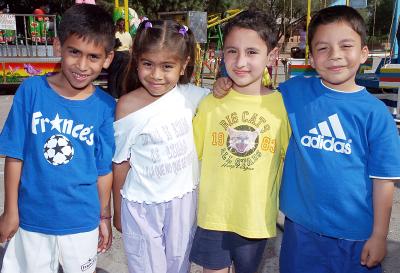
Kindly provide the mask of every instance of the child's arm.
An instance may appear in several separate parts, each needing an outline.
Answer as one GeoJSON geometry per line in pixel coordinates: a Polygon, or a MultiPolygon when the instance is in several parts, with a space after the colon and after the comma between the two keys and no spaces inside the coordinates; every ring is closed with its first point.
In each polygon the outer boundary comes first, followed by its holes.
{"type": "Polygon", "coordinates": [[[98,251],[103,253],[110,248],[112,241],[111,216],[110,202],[112,182],[113,174],[109,172],[109,174],[102,176],[98,176],[98,190],[100,202],[100,215],[99,236],[98,251]]]}
{"type": "Polygon", "coordinates": [[[115,228],[120,232],[122,232],[121,221],[121,197],[120,190],[121,190],[123,186],[128,172],[130,168],[130,165],[128,161],[123,161],[122,163],[116,164],[118,163],[113,163],[113,184],[112,188],[113,194],[113,207],[114,211],[113,216],[113,223],[115,228]]]}
{"type": "Polygon", "coordinates": [[[5,191],[4,210],[3,214],[0,217],[0,242],[3,243],[11,239],[17,231],[19,224],[18,197],[18,191],[20,180],[23,161],[14,158],[6,157],[5,161],[4,174],[4,187],[5,191]]]}
{"type": "Polygon", "coordinates": [[[221,98],[227,95],[229,91],[232,86],[232,82],[230,78],[226,77],[221,77],[216,80],[213,86],[213,96],[217,98],[221,98]]]}
{"type": "MultiPolygon", "coordinates": [[[[113,184],[112,188],[113,196],[113,208],[114,212],[113,216],[114,218],[113,223],[115,228],[120,232],[122,232],[121,219],[121,196],[120,191],[123,186],[128,172],[130,168],[129,161],[128,135],[124,133],[129,129],[124,127],[120,136],[116,136],[117,163],[113,161],[113,184]],[[121,148],[120,145],[128,147],[121,148]],[[118,154],[120,153],[124,155],[118,154]]],[[[115,120],[117,121],[123,118],[143,106],[136,97],[132,95],[135,91],[122,96],[118,101],[115,113],[115,120]]],[[[117,131],[115,135],[119,135],[117,131]]]]}
{"type": "Polygon", "coordinates": [[[371,236],[366,243],[361,254],[361,264],[370,267],[376,266],[378,264],[383,260],[386,254],[386,250],[387,244],[386,239],[388,232],[393,199],[394,185],[393,180],[387,180],[373,179],[373,198],[374,218],[373,231],[371,236]]]}

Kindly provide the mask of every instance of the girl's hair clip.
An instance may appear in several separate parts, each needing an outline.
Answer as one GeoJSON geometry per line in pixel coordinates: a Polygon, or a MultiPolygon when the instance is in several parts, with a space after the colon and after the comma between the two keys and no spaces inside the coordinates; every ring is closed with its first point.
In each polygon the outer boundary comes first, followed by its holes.
{"type": "Polygon", "coordinates": [[[182,25],[178,32],[183,36],[185,36],[187,34],[188,28],[187,26],[183,25],[182,25]]]}
{"type": "Polygon", "coordinates": [[[151,22],[149,21],[146,22],[144,27],[146,28],[144,29],[151,28],[153,27],[151,22]]]}

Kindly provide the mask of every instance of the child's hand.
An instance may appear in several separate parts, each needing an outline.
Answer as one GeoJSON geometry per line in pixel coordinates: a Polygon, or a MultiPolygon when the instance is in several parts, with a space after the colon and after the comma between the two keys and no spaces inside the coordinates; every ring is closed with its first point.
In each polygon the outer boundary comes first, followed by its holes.
{"type": "Polygon", "coordinates": [[[115,209],[114,211],[113,222],[114,227],[120,232],[122,232],[122,228],[121,221],[120,213],[117,213],[115,209]]]}
{"type": "Polygon", "coordinates": [[[216,80],[213,86],[213,96],[217,98],[222,98],[228,94],[229,90],[232,86],[232,82],[230,78],[225,77],[221,77],[216,80]]]}
{"type": "Polygon", "coordinates": [[[108,250],[111,246],[112,242],[112,234],[111,223],[111,219],[101,219],[99,227],[99,235],[98,250],[96,250],[100,253],[103,253],[108,250]]]}
{"type": "Polygon", "coordinates": [[[18,213],[8,213],[4,212],[0,217],[0,242],[3,243],[10,240],[14,235],[17,231],[19,226],[19,217],[18,213]]]}
{"type": "Polygon", "coordinates": [[[367,241],[364,246],[361,255],[361,264],[366,266],[369,268],[373,267],[377,265],[383,260],[386,255],[386,247],[387,245],[386,238],[381,236],[382,237],[372,235],[367,241]]]}

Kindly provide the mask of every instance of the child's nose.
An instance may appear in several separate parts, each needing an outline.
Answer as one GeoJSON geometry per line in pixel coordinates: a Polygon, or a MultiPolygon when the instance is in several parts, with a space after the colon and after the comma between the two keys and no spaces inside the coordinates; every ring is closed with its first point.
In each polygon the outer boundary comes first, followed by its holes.
{"type": "Polygon", "coordinates": [[[87,68],[88,62],[86,58],[82,56],[82,58],[81,56],[78,60],[78,67],[81,71],[85,71],[87,68]]]}
{"type": "Polygon", "coordinates": [[[161,79],[162,77],[162,73],[161,69],[157,68],[154,68],[152,72],[152,77],[155,79],[161,79]]]}
{"type": "Polygon", "coordinates": [[[341,53],[340,48],[336,47],[333,47],[330,52],[330,59],[340,59],[341,57],[341,53]]]}
{"type": "Polygon", "coordinates": [[[237,67],[244,67],[246,64],[246,59],[245,54],[243,54],[239,53],[237,57],[236,64],[237,67]]]}

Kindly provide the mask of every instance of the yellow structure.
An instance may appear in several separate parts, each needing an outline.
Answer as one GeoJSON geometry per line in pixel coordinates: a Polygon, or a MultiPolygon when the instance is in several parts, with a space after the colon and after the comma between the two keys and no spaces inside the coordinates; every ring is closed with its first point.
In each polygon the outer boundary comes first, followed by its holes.
{"type": "MultiPolygon", "coordinates": [[[[128,4],[128,0],[123,0],[124,13],[125,27],[125,31],[128,32],[129,32],[129,20],[128,16],[129,16],[128,4]]],[[[120,2],[119,0],[115,0],[115,8],[119,8],[120,7],[119,2],[120,2]]]]}

